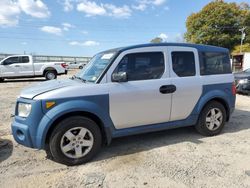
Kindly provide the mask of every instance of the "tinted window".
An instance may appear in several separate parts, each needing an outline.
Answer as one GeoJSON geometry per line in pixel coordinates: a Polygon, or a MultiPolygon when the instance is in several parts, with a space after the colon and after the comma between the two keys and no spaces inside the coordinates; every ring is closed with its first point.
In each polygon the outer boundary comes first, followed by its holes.
{"type": "Polygon", "coordinates": [[[164,71],[165,66],[164,63],[164,58],[163,53],[159,52],[149,52],[145,53],[137,53],[129,54],[123,57],[123,58],[119,64],[114,72],[118,73],[121,72],[125,72],[127,73],[128,81],[139,80],[157,79],[161,78],[162,75],[164,71]]]}
{"type": "Polygon", "coordinates": [[[220,74],[224,74],[231,73],[231,68],[229,55],[226,53],[219,53],[207,52],[203,52],[202,55],[202,59],[200,62],[201,75],[207,75],[220,74]]]}
{"type": "Polygon", "coordinates": [[[27,56],[22,56],[21,58],[21,62],[19,63],[28,63],[29,61],[29,57],[27,56]]]}
{"type": "Polygon", "coordinates": [[[11,57],[7,59],[3,62],[4,65],[8,65],[16,63],[19,63],[19,58],[17,57],[11,57]]]}
{"type": "Polygon", "coordinates": [[[172,52],[172,59],[173,71],[180,77],[194,76],[196,74],[195,69],[195,62],[194,53],[192,52],[172,52]]]}

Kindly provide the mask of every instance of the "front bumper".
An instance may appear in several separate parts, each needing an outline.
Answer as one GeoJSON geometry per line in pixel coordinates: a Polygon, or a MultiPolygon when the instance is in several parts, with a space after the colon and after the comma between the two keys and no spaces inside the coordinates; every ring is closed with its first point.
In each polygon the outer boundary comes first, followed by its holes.
{"type": "Polygon", "coordinates": [[[32,109],[30,115],[26,118],[24,118],[17,116],[17,108],[15,111],[15,116],[12,123],[11,127],[13,136],[17,143],[18,143],[27,147],[41,149],[41,135],[39,129],[39,127],[44,119],[48,119],[46,120],[49,121],[49,118],[45,115],[44,114],[42,110],[42,102],[40,101],[35,101],[30,99],[26,99],[20,98],[17,100],[17,104],[20,102],[30,103],[32,105],[32,109]]]}
{"type": "Polygon", "coordinates": [[[34,148],[35,143],[34,143],[32,138],[31,137],[29,127],[27,125],[16,122],[18,121],[13,121],[12,126],[11,124],[12,129],[12,133],[14,138],[16,142],[27,147],[34,148]]]}

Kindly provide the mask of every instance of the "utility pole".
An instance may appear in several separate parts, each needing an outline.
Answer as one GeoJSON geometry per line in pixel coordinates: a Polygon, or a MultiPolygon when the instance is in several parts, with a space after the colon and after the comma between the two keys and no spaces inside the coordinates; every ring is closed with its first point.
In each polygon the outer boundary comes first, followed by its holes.
{"type": "Polygon", "coordinates": [[[241,37],[241,40],[240,53],[242,53],[242,48],[243,42],[246,36],[245,29],[247,28],[245,27],[242,28],[238,30],[242,33],[241,37]]]}

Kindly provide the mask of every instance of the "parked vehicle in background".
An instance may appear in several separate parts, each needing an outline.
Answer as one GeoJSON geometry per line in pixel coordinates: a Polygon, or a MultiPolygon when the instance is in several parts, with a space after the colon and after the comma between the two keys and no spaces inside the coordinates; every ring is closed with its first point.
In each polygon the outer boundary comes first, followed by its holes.
{"type": "Polygon", "coordinates": [[[236,88],[238,93],[249,94],[250,92],[250,68],[248,69],[247,69],[241,72],[234,73],[235,78],[236,88]]]}
{"type": "Polygon", "coordinates": [[[237,54],[232,56],[232,68],[233,72],[243,72],[241,71],[246,70],[250,68],[250,52],[246,52],[246,53],[237,54]]]}
{"type": "Polygon", "coordinates": [[[69,62],[68,65],[68,69],[81,69],[86,66],[86,63],[73,62],[69,62]]]}
{"type": "Polygon", "coordinates": [[[99,53],[87,64],[85,68],[70,79],[43,83],[23,90],[17,100],[14,119],[12,125],[12,133],[17,142],[28,147],[46,150],[48,155],[56,161],[69,165],[81,164],[92,159],[100,149],[103,144],[109,144],[113,138],[188,126],[194,126],[199,133],[206,136],[219,135],[235,108],[235,86],[230,64],[229,53],[227,49],[218,47],[192,44],[167,43],[139,45],[114,49],[99,53]]]}
{"type": "Polygon", "coordinates": [[[81,63],[81,66],[80,64],[79,69],[83,69],[86,65],[85,63],[81,63]]]}
{"type": "Polygon", "coordinates": [[[4,79],[25,78],[40,77],[44,77],[48,80],[56,79],[57,75],[66,74],[67,74],[67,64],[63,62],[37,62],[33,61],[33,57],[30,55],[18,55],[14,56],[10,56],[0,61],[0,81],[4,81],[4,79]]]}

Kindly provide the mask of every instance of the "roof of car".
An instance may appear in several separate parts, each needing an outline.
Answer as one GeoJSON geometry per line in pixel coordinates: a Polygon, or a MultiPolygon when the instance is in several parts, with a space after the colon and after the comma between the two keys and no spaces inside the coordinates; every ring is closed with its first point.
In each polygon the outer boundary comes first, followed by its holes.
{"type": "Polygon", "coordinates": [[[124,47],[117,48],[105,51],[106,52],[113,51],[117,51],[122,52],[128,50],[129,50],[137,48],[149,47],[164,46],[169,46],[186,47],[190,47],[195,48],[199,51],[206,52],[228,52],[229,50],[225,48],[209,45],[196,44],[188,43],[149,43],[147,44],[143,44],[135,45],[124,47]]]}

